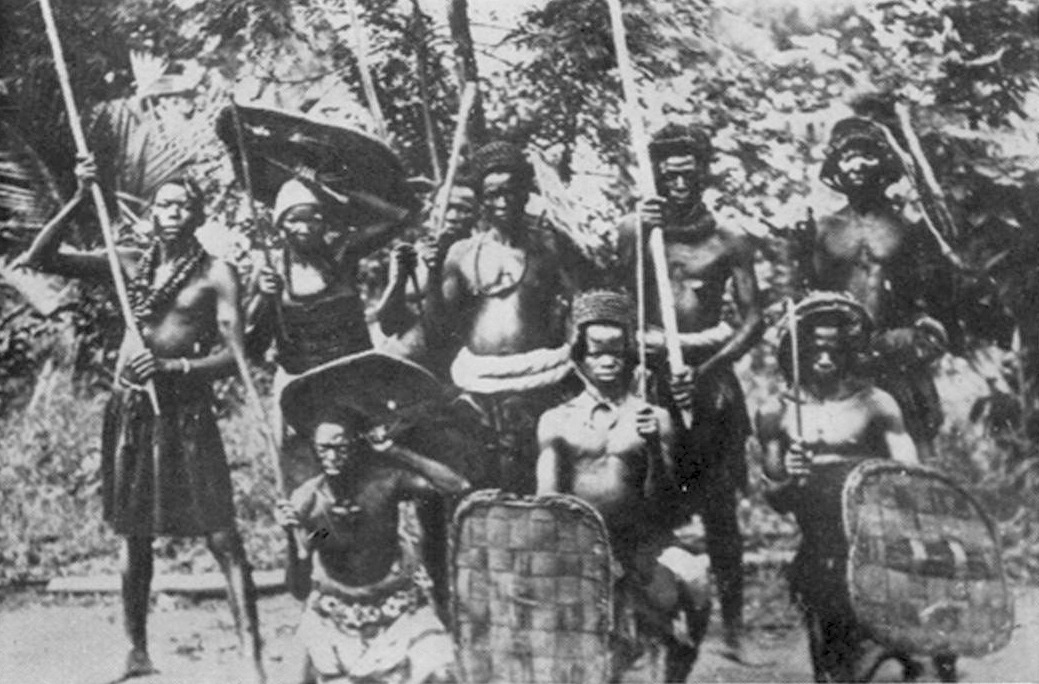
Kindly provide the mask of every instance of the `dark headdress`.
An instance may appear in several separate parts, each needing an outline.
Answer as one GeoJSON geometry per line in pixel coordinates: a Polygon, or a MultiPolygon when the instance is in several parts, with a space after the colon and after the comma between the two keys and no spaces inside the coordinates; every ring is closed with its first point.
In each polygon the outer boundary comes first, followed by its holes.
{"type": "Polygon", "coordinates": [[[883,188],[893,184],[903,176],[903,167],[896,153],[892,148],[880,123],[860,117],[851,117],[840,121],[834,127],[819,177],[826,185],[839,192],[845,192],[840,180],[838,162],[842,154],[849,149],[867,150],[881,161],[879,172],[883,188]]]}
{"type": "Polygon", "coordinates": [[[534,176],[533,167],[527,160],[523,150],[517,146],[504,141],[495,141],[480,148],[473,153],[470,163],[470,175],[475,187],[479,188],[480,184],[487,175],[497,172],[507,172],[513,174],[521,182],[524,187],[532,188],[534,176]]]}
{"type": "MultiPolygon", "coordinates": [[[[873,322],[868,312],[861,304],[845,293],[817,291],[810,294],[795,306],[793,313],[797,322],[797,331],[800,353],[805,354],[808,350],[813,330],[818,326],[823,325],[836,327],[839,331],[840,343],[845,346],[850,356],[854,358],[865,352],[873,329],[873,322]]],[[[789,382],[792,378],[792,347],[789,332],[789,322],[785,321],[779,338],[778,357],[779,366],[784,376],[789,382]]]]}
{"type": "Polygon", "coordinates": [[[572,303],[571,312],[574,358],[579,358],[584,355],[585,344],[581,333],[586,326],[595,323],[614,325],[624,329],[629,348],[633,346],[633,334],[635,323],[634,308],[630,297],[625,294],[609,290],[591,290],[577,294],[572,303]]]}
{"type": "Polygon", "coordinates": [[[649,145],[649,151],[655,174],[660,163],[668,157],[689,155],[693,156],[702,174],[706,175],[709,171],[713,150],[709,133],[702,128],[685,124],[671,123],[664,127],[655,134],[649,145]]]}

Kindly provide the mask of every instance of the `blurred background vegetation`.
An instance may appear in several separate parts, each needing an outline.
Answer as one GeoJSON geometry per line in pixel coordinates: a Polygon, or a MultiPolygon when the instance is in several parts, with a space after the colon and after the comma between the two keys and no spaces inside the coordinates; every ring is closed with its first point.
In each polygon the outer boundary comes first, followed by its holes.
{"type": "MultiPolygon", "coordinates": [[[[625,0],[628,27],[650,130],[678,117],[712,129],[717,150],[708,202],[719,215],[758,238],[759,273],[769,304],[797,291],[788,249],[809,209],[820,215],[840,207],[841,199],[817,180],[831,125],[849,114],[877,115],[905,103],[958,227],[950,241],[964,268],[936,275],[942,318],[954,327],[955,351],[937,371],[947,411],[938,464],[970,484],[1001,522],[1010,574],[1022,580],[1039,578],[1039,460],[1036,456],[1039,344],[1039,130],[1039,18],[1035,4],[1024,0],[625,0]]],[[[531,0],[506,10],[487,0],[293,0],[62,0],[53,2],[75,89],[109,200],[129,240],[151,193],[162,179],[186,170],[208,190],[211,243],[246,270],[258,236],[212,124],[218,110],[230,101],[280,107],[373,127],[359,73],[358,27],[391,144],[414,176],[435,179],[442,175],[463,79],[479,80],[481,98],[469,132],[474,143],[500,137],[535,148],[570,189],[569,219],[609,239],[612,221],[632,205],[629,150],[605,0],[531,0]]],[[[0,19],[0,520],[0,584],[114,568],[116,540],[100,521],[98,456],[101,408],[122,326],[106,292],[80,284],[17,275],[6,267],[73,190],[74,151],[37,3],[3,3],[0,19]]],[[[255,565],[277,565],[281,539],[270,518],[270,479],[256,426],[243,413],[240,387],[230,379],[219,384],[222,424],[234,475],[239,514],[255,565]]],[[[794,525],[771,512],[753,491],[742,511],[751,549],[793,546],[794,525]]],[[[768,338],[740,367],[753,408],[780,387],[768,338]]],[[[199,570],[212,561],[193,541],[168,541],[161,556],[168,570],[199,570]]],[[[364,264],[365,291],[372,302],[385,278],[384,252],[364,264]]],[[[920,218],[920,200],[911,184],[899,184],[891,196],[909,219],[920,218]]],[[[79,213],[73,239],[86,248],[100,243],[89,210],[79,213]]]]}

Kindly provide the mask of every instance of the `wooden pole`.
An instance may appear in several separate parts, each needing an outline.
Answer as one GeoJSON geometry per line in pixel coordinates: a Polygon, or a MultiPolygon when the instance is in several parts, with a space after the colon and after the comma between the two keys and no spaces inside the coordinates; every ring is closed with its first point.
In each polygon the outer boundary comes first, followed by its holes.
{"type": "MultiPolygon", "coordinates": [[[[638,91],[626,37],[621,0],[607,0],[610,11],[613,39],[624,96],[624,102],[636,164],[635,177],[637,188],[642,199],[657,195],[649,151],[648,139],[638,102],[638,91]]],[[[686,368],[682,353],[661,227],[651,229],[650,246],[654,263],[654,271],[671,373],[681,374],[686,368]]],[[[640,394],[645,399],[646,355],[645,335],[646,328],[645,249],[641,220],[636,217],[636,293],[639,336],[640,394]]],[[[683,420],[687,429],[692,423],[692,410],[682,409],[683,420]]]]}
{"type": "MultiPolygon", "coordinates": [[[[266,412],[255,384],[252,380],[245,354],[234,335],[228,335],[228,342],[245,389],[247,403],[260,427],[268,457],[271,461],[272,468],[275,476],[275,482],[279,495],[283,498],[288,498],[290,494],[281,466],[279,456],[280,451],[266,412]]],[[[300,560],[307,558],[308,552],[306,536],[303,530],[297,527],[292,529],[296,542],[297,555],[300,560]]]]}
{"type": "Polygon", "coordinates": [[[448,165],[444,181],[438,193],[432,221],[433,236],[438,237],[442,231],[449,203],[449,195],[454,184],[461,158],[461,152],[467,137],[467,124],[476,100],[477,86],[476,82],[467,82],[462,93],[459,112],[453,137],[448,165]]]}
{"type": "Polygon", "coordinates": [[[423,121],[434,181],[439,186],[443,179],[437,147],[437,136],[432,117],[427,67],[428,61],[428,54],[424,22],[425,16],[422,12],[418,0],[412,0],[413,8],[413,36],[416,48],[416,69],[422,107],[423,121]]]}
{"type": "Polygon", "coordinates": [[[384,141],[388,139],[388,130],[383,112],[377,98],[372,75],[371,65],[368,59],[368,50],[366,37],[358,14],[355,0],[345,0],[348,8],[355,42],[355,48],[362,84],[367,102],[375,121],[379,135],[384,141]]]}
{"type": "MultiPolygon", "coordinates": [[[[110,218],[100,186],[93,182],[90,188],[100,225],[118,302],[126,327],[125,334],[131,345],[140,350],[147,348],[136,323],[115,241],[110,218]]],[[[68,115],[70,128],[79,156],[89,156],[89,151],[71,86],[71,81],[57,29],[50,0],[39,0],[59,82],[68,115]]],[[[160,415],[160,408],[154,383],[150,381],[144,385],[155,415],[160,415]]]]}

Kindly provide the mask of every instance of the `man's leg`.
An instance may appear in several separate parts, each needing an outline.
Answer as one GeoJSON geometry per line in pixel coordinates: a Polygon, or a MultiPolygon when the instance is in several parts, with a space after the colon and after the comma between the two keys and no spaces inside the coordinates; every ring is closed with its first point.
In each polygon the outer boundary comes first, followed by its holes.
{"type": "MultiPolygon", "coordinates": [[[[701,512],[706,536],[707,550],[718,591],[726,652],[725,656],[742,661],[743,600],[744,584],[742,561],[742,541],[737,518],[737,493],[725,473],[716,473],[707,477],[707,486],[701,491],[704,498],[701,512]]],[[[723,464],[713,464],[712,469],[724,469],[723,464]]]]}
{"type": "Polygon", "coordinates": [[[147,639],[147,621],[150,599],[150,587],[153,571],[152,538],[143,536],[127,536],[121,557],[122,573],[122,592],[124,623],[131,648],[127,658],[124,678],[143,676],[156,672],[148,654],[147,639]]]}
{"type": "Polygon", "coordinates": [[[207,545],[215,557],[227,581],[229,603],[243,654],[248,652],[251,656],[256,682],[267,682],[262,662],[262,645],[259,630],[255,587],[252,582],[251,569],[246,559],[241,538],[235,529],[210,533],[207,537],[207,545]],[[245,639],[248,631],[249,642],[245,639]]]}

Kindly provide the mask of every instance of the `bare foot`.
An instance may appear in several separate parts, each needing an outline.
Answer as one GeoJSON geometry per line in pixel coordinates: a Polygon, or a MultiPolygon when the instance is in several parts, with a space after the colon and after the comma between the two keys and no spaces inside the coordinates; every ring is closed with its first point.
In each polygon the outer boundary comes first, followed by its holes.
{"type": "Polygon", "coordinates": [[[124,673],[121,679],[116,681],[124,681],[133,678],[146,676],[158,673],[158,671],[153,665],[147,652],[142,649],[132,649],[128,654],[124,673]]]}

